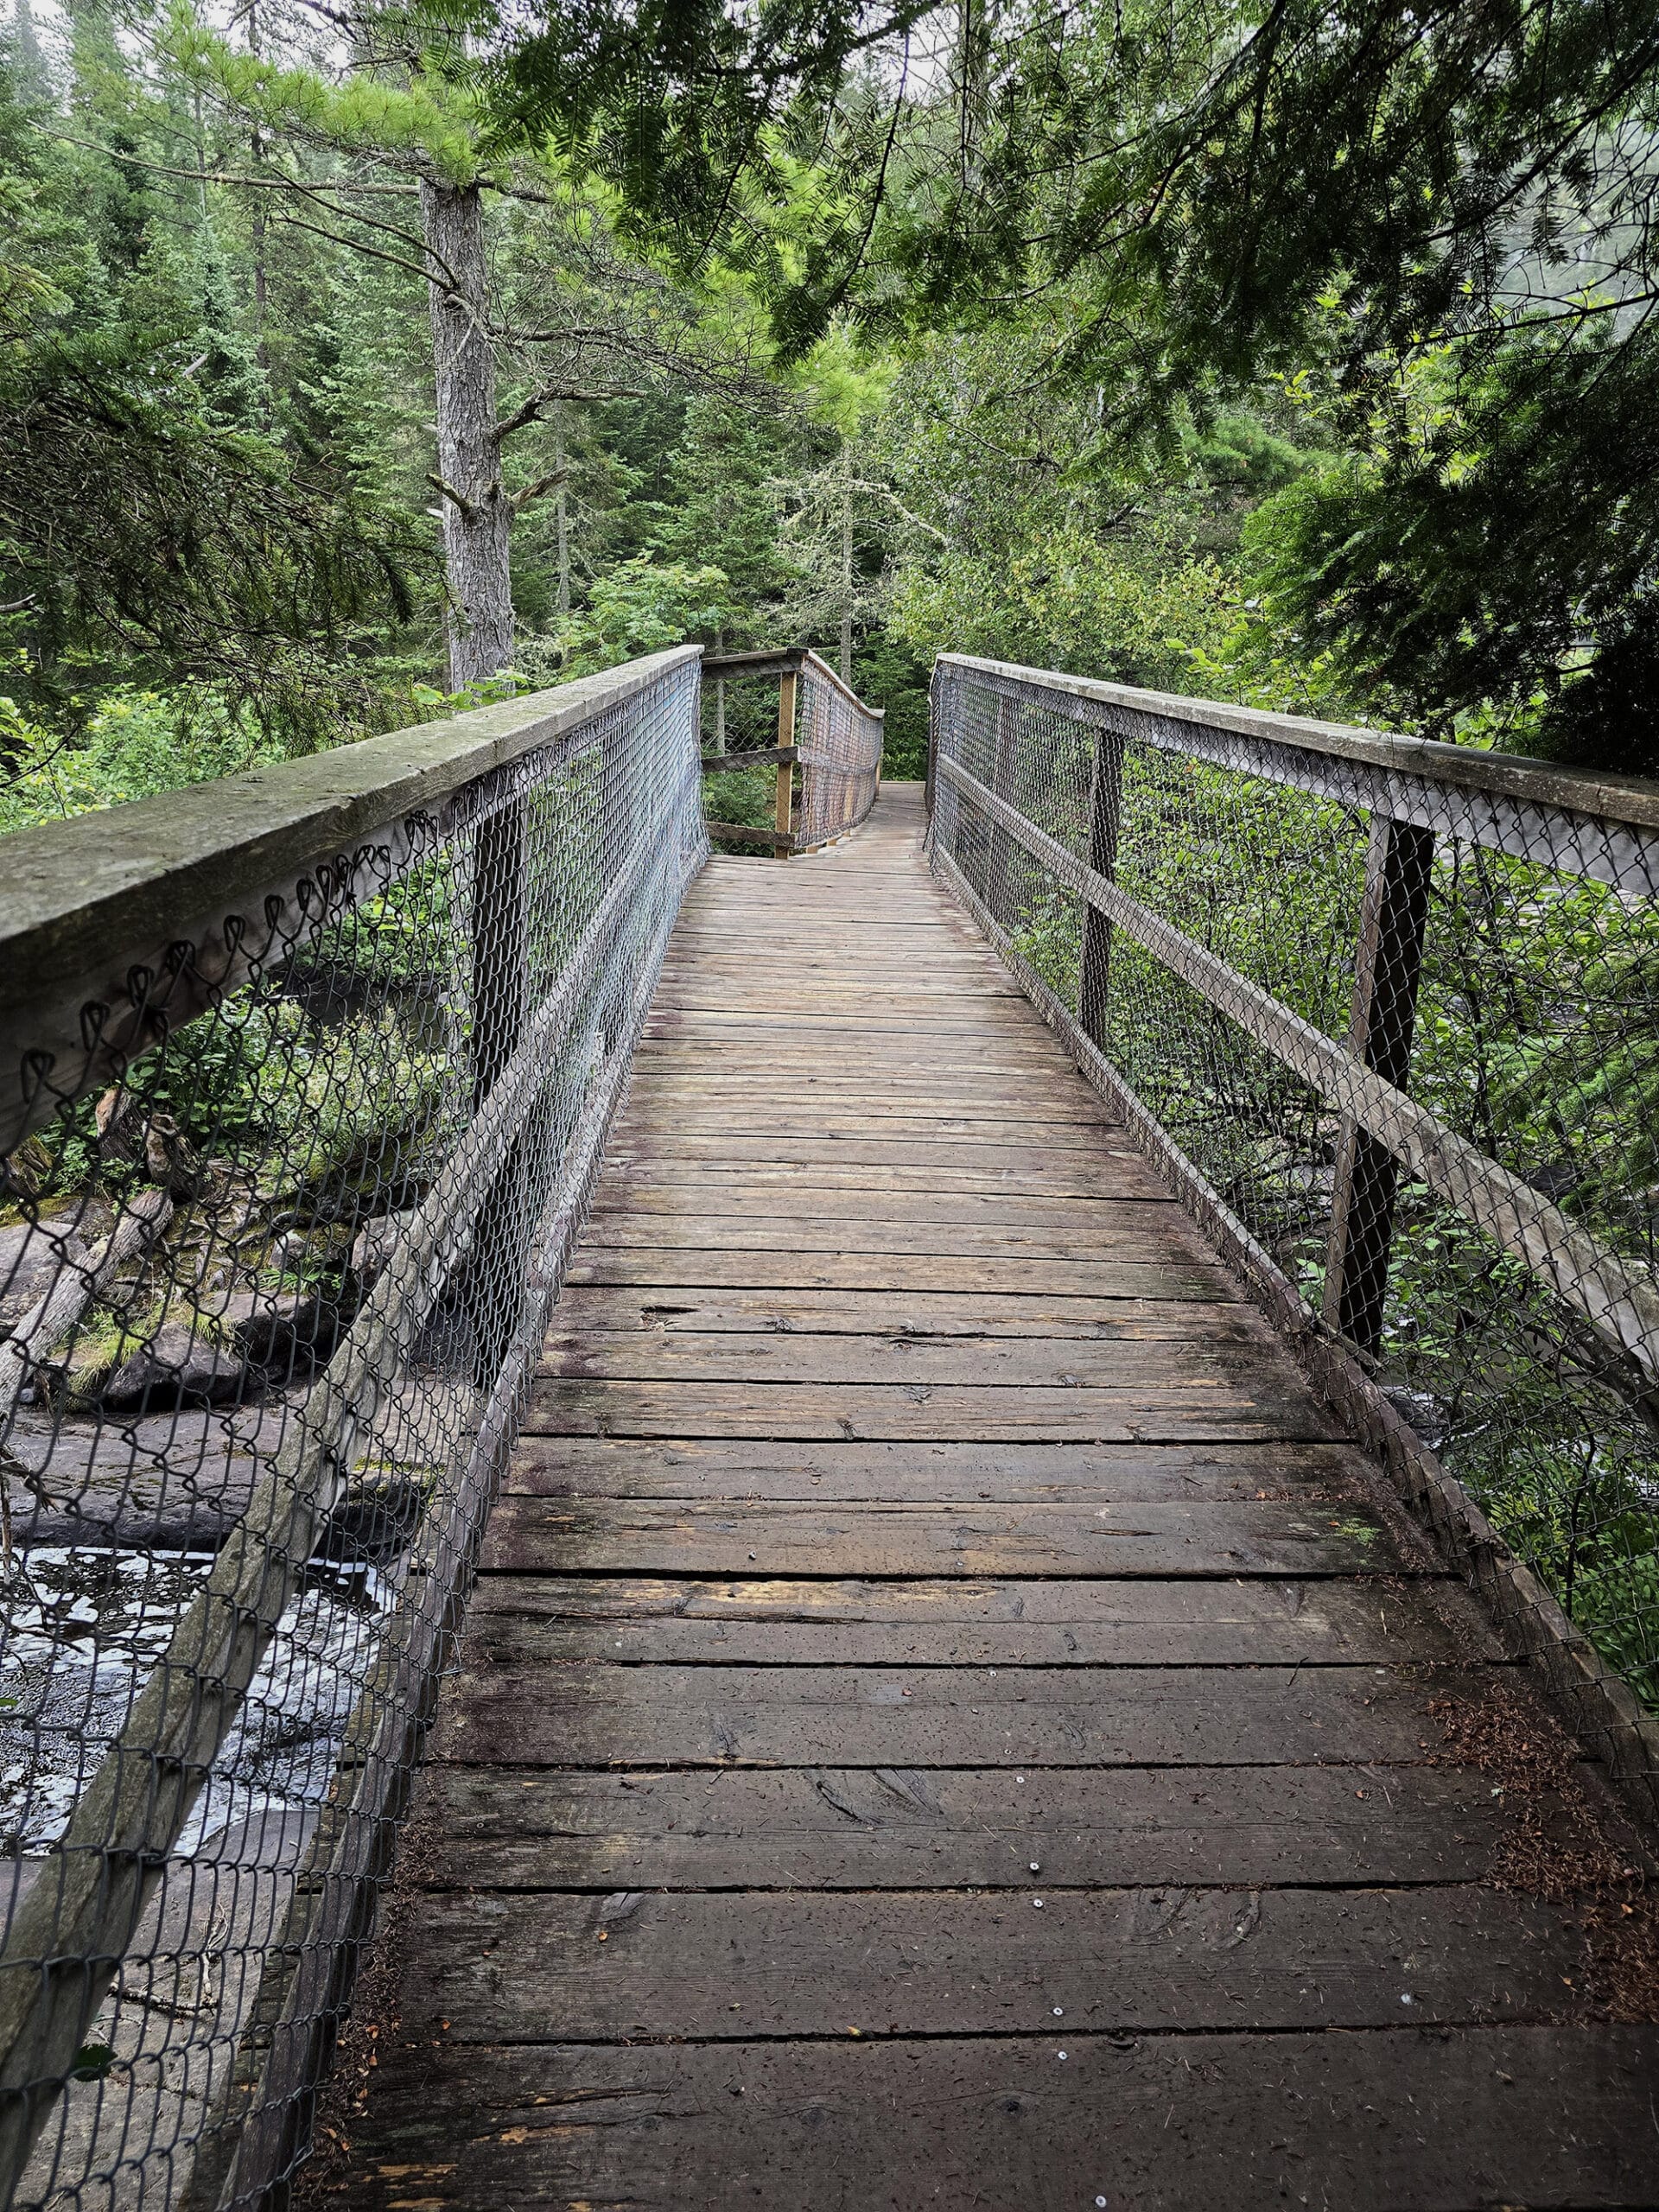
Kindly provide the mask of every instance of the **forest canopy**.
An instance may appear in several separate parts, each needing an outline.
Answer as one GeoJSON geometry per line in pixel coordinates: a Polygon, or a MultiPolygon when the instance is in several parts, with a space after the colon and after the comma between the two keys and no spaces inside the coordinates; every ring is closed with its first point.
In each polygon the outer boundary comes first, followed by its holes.
{"type": "Polygon", "coordinates": [[[890,771],[918,769],[931,653],[951,647],[1643,772],[1656,772],[1659,294],[1654,238],[1659,3],[1136,0],[1056,8],[594,0],[567,9],[267,0],[15,0],[0,71],[0,639],[4,828],[363,734],[514,685],[546,683],[671,641],[817,644],[888,713],[890,771]]]}

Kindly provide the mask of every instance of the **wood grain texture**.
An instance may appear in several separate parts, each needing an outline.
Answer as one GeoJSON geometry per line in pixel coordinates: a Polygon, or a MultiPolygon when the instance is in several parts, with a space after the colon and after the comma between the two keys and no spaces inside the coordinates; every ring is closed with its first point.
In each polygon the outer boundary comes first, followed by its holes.
{"type": "Polygon", "coordinates": [[[1447,1573],[921,863],[916,794],[888,789],[856,837],[789,864],[717,860],[692,888],[484,1548],[460,1669],[442,1696],[391,1928],[396,1988],[346,2126],[352,2157],[326,2202],[391,2212],[756,2207],[756,2212],[1462,2212],[1506,2205],[1587,2212],[1659,2203],[1659,2137],[1649,2107],[1659,2031],[1599,2024],[1584,1993],[1585,1929],[1571,1908],[1503,1885],[1518,1841],[1573,1848],[1573,1802],[1545,1792],[1524,1802],[1448,1754],[1437,1707],[1527,1709],[1527,1679],[1447,1573]]]}
{"type": "Polygon", "coordinates": [[[774,1574],[1125,1576],[1399,1574],[1403,1562],[1368,1506],[1313,1506],[1263,1502],[1095,1506],[1060,1503],[947,1505],[861,1502],[850,1507],[810,1502],[613,1499],[556,1500],[512,1494],[500,1499],[486,1541],[490,1560],[515,1568],[550,1558],[575,1573],[659,1571],[673,1564],[690,1573],[742,1573],[749,1564],[774,1574]]]}
{"type": "Polygon", "coordinates": [[[1424,2036],[1414,2030],[1254,2036],[1077,2037],[1051,2018],[1050,2032],[1032,2037],[820,2040],[618,2049],[615,2045],[486,2046],[413,2037],[380,2052],[373,2099],[353,2130],[357,2203],[375,2212],[414,2206],[477,2212],[528,2205],[657,2212],[743,2204],[779,2212],[932,2212],[942,2207],[1065,2212],[1096,2202],[1148,2212],[1281,2212],[1302,2200],[1357,2212],[1473,2212],[1473,2207],[1526,2206],[1532,2212],[1649,2212],[1659,2197],[1659,2140],[1649,2108],[1659,2030],[1514,2027],[1424,2036]]]}
{"type": "Polygon", "coordinates": [[[1425,1708],[1433,1696],[1479,1697],[1489,1685],[1485,1670],[1414,1669],[1408,1673],[1343,1667],[1260,1669],[1188,1667],[1082,1669],[716,1667],[683,1664],[549,1667],[529,1624],[522,1632],[493,1613],[480,1619],[448,1714],[441,1713],[435,1738],[438,1756],[469,1763],[505,1758],[522,1764],[984,1766],[1297,1765],[1330,1761],[1414,1762],[1433,1745],[1425,1708]]]}
{"type": "Polygon", "coordinates": [[[505,1476],[507,1491],[546,1497],[673,1497],[720,1503],[764,1499],[865,1501],[879,1504],[1072,1502],[1093,1506],[1217,1498],[1332,1504],[1369,1497],[1366,1464],[1352,1448],[1328,1443],[1221,1441],[1153,1445],[1024,1442],[1017,1445],[931,1440],[920,1444],[790,1440],[548,1438],[530,1434],[522,1438],[505,1476]]]}
{"type": "MultiPolygon", "coordinates": [[[[1478,1881],[1493,1871],[1513,1831],[1510,1815],[1478,1773],[1418,1766],[1373,1772],[1363,1767],[1118,1769],[1109,1789],[1078,1770],[729,1769],[618,1772],[438,1764],[429,1774],[429,1800],[446,1840],[442,1859],[424,1878],[427,1886],[574,1891],[987,1889],[1037,1894],[1030,1862],[1052,1887],[1391,1883],[1478,1881]]],[[[1542,1809],[1547,1822],[1562,1820],[1554,1802],[1542,1809]]]]}
{"type": "Polygon", "coordinates": [[[995,1579],[731,1577],[530,1575],[499,1567],[490,1554],[474,1602],[482,1649],[491,1647],[484,1615],[502,1614],[524,1634],[513,1649],[557,1663],[577,1660],[739,1664],[990,1666],[1396,1664],[1408,1627],[1414,1659],[1498,1661],[1502,1653],[1464,1593],[1451,1585],[1405,1596],[1392,1584],[1241,1578],[1219,1592],[1207,1581],[1173,1580],[995,1579]]]}

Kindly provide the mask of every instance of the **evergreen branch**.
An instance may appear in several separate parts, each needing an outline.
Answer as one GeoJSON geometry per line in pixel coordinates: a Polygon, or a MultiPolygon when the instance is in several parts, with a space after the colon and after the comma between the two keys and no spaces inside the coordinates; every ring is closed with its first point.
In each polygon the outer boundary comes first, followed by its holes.
{"type": "MultiPolygon", "coordinates": [[[[113,160],[194,183],[296,192],[322,203],[330,213],[363,222],[386,234],[402,239],[426,254],[453,290],[456,281],[446,261],[418,235],[379,217],[335,206],[326,194],[362,190],[409,198],[414,188],[361,184],[315,184],[280,174],[264,175],[187,169],[134,155],[123,154],[65,133],[53,134],[64,143],[104,155],[113,160]]],[[[318,232],[354,250],[373,251],[358,242],[327,232],[318,232]]],[[[300,220],[290,214],[278,219],[294,222],[300,220]]]]}
{"type": "Polygon", "coordinates": [[[292,189],[316,195],[327,192],[358,192],[387,196],[412,197],[416,187],[355,181],[328,184],[304,181],[276,172],[266,175],[222,172],[181,168],[60,131],[48,134],[57,142],[98,154],[122,165],[140,168],[192,182],[270,189],[292,189]]]}

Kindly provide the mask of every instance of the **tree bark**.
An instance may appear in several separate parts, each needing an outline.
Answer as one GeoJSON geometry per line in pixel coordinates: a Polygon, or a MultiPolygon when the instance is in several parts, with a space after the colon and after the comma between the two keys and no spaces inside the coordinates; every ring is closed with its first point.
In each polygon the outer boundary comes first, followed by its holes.
{"type": "Polygon", "coordinates": [[[850,439],[843,435],[842,448],[842,604],[840,633],[840,673],[842,682],[851,686],[854,598],[853,580],[853,536],[852,457],[850,439]]]}
{"type": "Polygon", "coordinates": [[[557,613],[568,617],[571,608],[567,462],[563,398],[556,397],[553,403],[554,467],[558,475],[556,493],[557,581],[557,613]]]}
{"type": "Polygon", "coordinates": [[[488,333],[488,283],[480,189],[421,181],[423,232],[429,252],[429,302],[433,338],[438,483],[450,605],[448,614],[450,689],[455,690],[505,668],[512,658],[512,622],[509,543],[512,508],[502,482],[496,407],[494,365],[488,333]]]}

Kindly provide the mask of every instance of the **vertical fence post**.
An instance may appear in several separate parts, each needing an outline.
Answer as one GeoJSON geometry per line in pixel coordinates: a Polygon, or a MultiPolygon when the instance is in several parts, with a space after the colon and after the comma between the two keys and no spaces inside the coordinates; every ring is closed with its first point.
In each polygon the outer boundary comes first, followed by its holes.
{"type": "MultiPolygon", "coordinates": [[[[473,991],[472,1077],[474,1113],[477,1114],[523,1039],[528,1013],[528,897],[525,804],[516,795],[480,817],[474,843],[471,918],[473,991]]],[[[482,1391],[493,1388],[517,1326],[524,1272],[520,1248],[528,1236],[525,1141],[523,1135],[510,1147],[479,1213],[466,1276],[466,1304],[472,1328],[474,1381],[482,1391]]]]}
{"type": "MultiPolygon", "coordinates": [[[[777,764],[776,784],[774,857],[780,860],[789,857],[793,845],[792,813],[794,763],[783,760],[777,764]]],[[[794,747],[798,675],[791,670],[780,677],[777,744],[780,749],[794,747]]]]}
{"type": "MultiPolygon", "coordinates": [[[[1124,742],[1117,734],[1103,728],[1097,733],[1091,782],[1087,863],[1095,872],[1109,879],[1116,875],[1121,824],[1124,742]]],[[[1110,918],[1091,905],[1084,905],[1079,980],[1078,1020],[1084,1033],[1097,1046],[1105,1049],[1106,1006],[1113,928],[1110,918]]]]}
{"type": "MultiPolygon", "coordinates": [[[[1356,1058],[1392,1084],[1403,1086],[1409,1067],[1434,838],[1426,829],[1378,815],[1373,817],[1359,929],[1349,1046],[1356,1058]]],[[[1380,1345],[1397,1182],[1395,1154],[1348,1116],[1344,1118],[1336,1158],[1323,1306],[1325,1322],[1366,1353],[1375,1353],[1380,1345]]]]}
{"type": "Polygon", "coordinates": [[[925,817],[931,834],[934,811],[940,726],[947,676],[936,661],[929,690],[928,734],[924,794],[925,817]]]}
{"type": "MultiPolygon", "coordinates": [[[[1005,928],[1012,927],[1011,879],[1014,855],[1014,843],[1007,830],[995,823],[991,824],[985,892],[985,902],[996,920],[1005,928]]],[[[1011,805],[1017,735],[1017,704],[1013,699],[997,695],[995,734],[990,786],[995,795],[1011,805]]]]}

